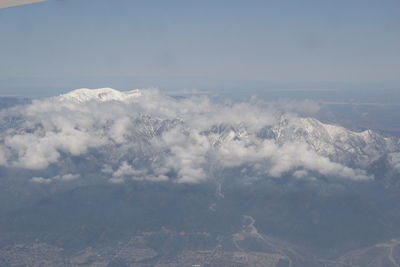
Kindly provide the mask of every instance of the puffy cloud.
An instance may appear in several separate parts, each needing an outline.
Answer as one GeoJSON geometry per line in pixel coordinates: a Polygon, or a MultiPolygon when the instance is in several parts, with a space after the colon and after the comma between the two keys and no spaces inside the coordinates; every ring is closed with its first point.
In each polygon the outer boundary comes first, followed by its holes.
{"type": "Polygon", "coordinates": [[[53,180],[57,180],[68,181],[77,179],[81,176],[78,174],[66,174],[62,175],[58,175],[54,177],[53,176],[53,180]]]}
{"type": "Polygon", "coordinates": [[[57,180],[64,181],[69,181],[74,180],[79,178],[81,176],[78,174],[72,174],[68,173],[68,174],[61,175],[57,175],[53,177],[49,178],[39,177],[32,177],[31,180],[32,182],[39,183],[49,183],[53,182],[57,180]]]}
{"type": "MultiPolygon", "coordinates": [[[[193,183],[213,178],[214,172],[236,167],[250,168],[264,175],[276,177],[292,172],[295,177],[305,177],[308,170],[323,175],[336,176],[354,179],[370,179],[362,170],[349,168],[320,154],[307,143],[289,141],[281,144],[271,137],[261,136],[259,132],[280,123],[285,109],[292,113],[296,111],[315,112],[319,107],[311,103],[284,103],[278,107],[256,99],[240,103],[215,103],[208,96],[199,95],[177,98],[166,96],[156,90],[135,90],[128,92],[122,92],[108,88],[94,90],[76,90],[66,95],[38,100],[17,109],[5,109],[0,111],[0,118],[8,118],[0,128],[0,160],[0,166],[42,170],[52,165],[59,167],[63,165],[65,157],[88,157],[93,154],[98,166],[103,166],[101,173],[107,177],[111,183],[123,183],[128,179],[158,181],[171,180],[184,183],[193,183]]],[[[39,183],[47,183],[57,180],[76,180],[80,175],[70,173],[49,178],[35,177],[30,180],[39,183]]],[[[287,119],[296,120],[296,115],[286,115],[287,119]]],[[[70,170],[75,173],[80,171],[69,165],[70,170]]]]}
{"type": "MultiPolygon", "coordinates": [[[[218,151],[219,155],[218,158],[221,164],[229,167],[238,166],[245,164],[257,164],[256,166],[267,174],[274,177],[279,177],[288,172],[301,168],[312,171],[315,171],[323,175],[340,176],[338,177],[357,179],[370,179],[363,170],[352,169],[337,163],[333,162],[326,157],[319,155],[314,151],[309,148],[307,144],[292,142],[286,143],[282,145],[278,145],[272,140],[254,140],[248,143],[235,140],[224,143],[218,151]]],[[[299,173],[297,172],[297,178],[299,173]]]]}
{"type": "Polygon", "coordinates": [[[118,168],[116,171],[113,171],[112,167],[108,165],[105,166],[102,171],[109,174],[113,175],[111,176],[113,177],[108,180],[112,183],[122,183],[124,182],[126,177],[129,177],[140,176],[142,173],[134,168],[134,167],[128,164],[128,162],[124,161],[118,168]]]}
{"type": "Polygon", "coordinates": [[[136,170],[130,165],[125,161],[124,161],[118,169],[113,174],[114,177],[122,177],[127,176],[140,174],[140,172],[136,170]]]}
{"type": "Polygon", "coordinates": [[[46,184],[52,182],[52,180],[51,179],[47,179],[42,177],[33,177],[32,176],[31,181],[35,183],[39,183],[46,184]]]}

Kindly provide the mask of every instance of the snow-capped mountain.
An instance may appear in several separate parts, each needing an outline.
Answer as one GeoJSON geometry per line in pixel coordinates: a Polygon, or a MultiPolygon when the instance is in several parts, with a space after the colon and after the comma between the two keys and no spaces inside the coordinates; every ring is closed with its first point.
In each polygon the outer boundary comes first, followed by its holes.
{"type": "Polygon", "coordinates": [[[288,119],[283,116],[277,124],[264,128],[258,135],[262,137],[274,139],[277,143],[282,144],[289,142],[302,142],[307,144],[319,154],[330,158],[334,161],[353,166],[365,167],[385,154],[391,152],[396,151],[400,148],[398,139],[390,137],[385,137],[373,131],[369,130],[358,132],[351,131],[340,126],[327,124],[321,122],[313,118],[296,118],[288,119]]]}
{"type": "Polygon", "coordinates": [[[84,88],[80,89],[77,89],[65,94],[56,97],[57,100],[62,101],[73,101],[81,103],[89,101],[98,101],[102,102],[111,101],[117,101],[126,102],[137,98],[141,96],[141,93],[139,89],[128,91],[123,92],[110,88],[100,88],[95,90],[84,88]]]}
{"type": "MultiPolygon", "coordinates": [[[[257,174],[279,177],[286,173],[295,173],[300,177],[307,177],[312,173],[356,179],[368,179],[372,177],[366,171],[369,165],[388,155],[388,164],[394,168],[399,165],[397,154],[400,150],[399,139],[386,137],[372,131],[354,132],[339,126],[322,123],[314,118],[302,117],[273,110],[265,103],[260,104],[248,103],[223,104],[215,103],[204,96],[179,99],[168,97],[156,90],[135,90],[124,92],[109,88],[93,89],[79,89],[60,96],[35,101],[17,109],[4,109],[0,115],[4,118],[0,138],[0,166],[38,170],[61,165],[64,157],[85,157],[93,159],[91,154],[96,153],[95,161],[106,174],[121,182],[126,179],[175,180],[182,182],[197,182],[210,178],[214,169],[238,168],[253,169],[257,174]]],[[[68,172],[76,173],[72,166],[68,172]]]]}

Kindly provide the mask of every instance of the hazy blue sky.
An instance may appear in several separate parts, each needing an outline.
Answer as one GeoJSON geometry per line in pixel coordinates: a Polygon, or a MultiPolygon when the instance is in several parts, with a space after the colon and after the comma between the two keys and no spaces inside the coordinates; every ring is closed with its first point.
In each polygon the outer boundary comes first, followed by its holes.
{"type": "Polygon", "coordinates": [[[122,0],[50,0],[44,3],[0,10],[0,94],[11,94],[20,87],[85,86],[101,86],[120,85],[124,87],[148,86],[165,86],[171,81],[186,87],[197,87],[203,82],[215,80],[232,81],[261,81],[291,83],[295,86],[296,82],[324,84],[330,82],[380,83],[388,81],[398,83],[400,75],[400,1],[337,0],[333,1],[232,1],[148,0],[144,1],[122,0]]]}

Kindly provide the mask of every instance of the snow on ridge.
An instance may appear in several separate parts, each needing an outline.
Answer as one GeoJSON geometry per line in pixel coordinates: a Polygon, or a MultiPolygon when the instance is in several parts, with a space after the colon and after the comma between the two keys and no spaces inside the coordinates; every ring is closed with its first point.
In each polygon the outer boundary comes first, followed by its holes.
{"type": "Polygon", "coordinates": [[[98,102],[115,101],[128,102],[128,101],[139,97],[142,95],[141,90],[137,89],[129,91],[120,91],[110,88],[105,88],[93,89],[83,88],[81,89],[77,89],[65,94],[61,95],[55,98],[61,101],[75,101],[81,103],[91,101],[100,101],[98,102]]]}

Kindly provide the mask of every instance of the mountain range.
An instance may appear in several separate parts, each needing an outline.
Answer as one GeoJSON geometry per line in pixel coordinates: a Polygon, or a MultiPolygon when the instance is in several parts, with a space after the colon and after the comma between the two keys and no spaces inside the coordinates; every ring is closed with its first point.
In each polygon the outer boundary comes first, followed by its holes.
{"type": "Polygon", "coordinates": [[[124,92],[109,88],[96,89],[79,89],[63,95],[29,101],[15,101],[0,110],[0,257],[2,265],[68,266],[397,266],[397,239],[400,234],[399,194],[398,183],[400,167],[400,139],[369,130],[358,132],[293,113],[294,108],[283,107],[255,98],[244,102],[220,101],[201,95],[169,96],[157,90],[141,89],[124,92]]]}

